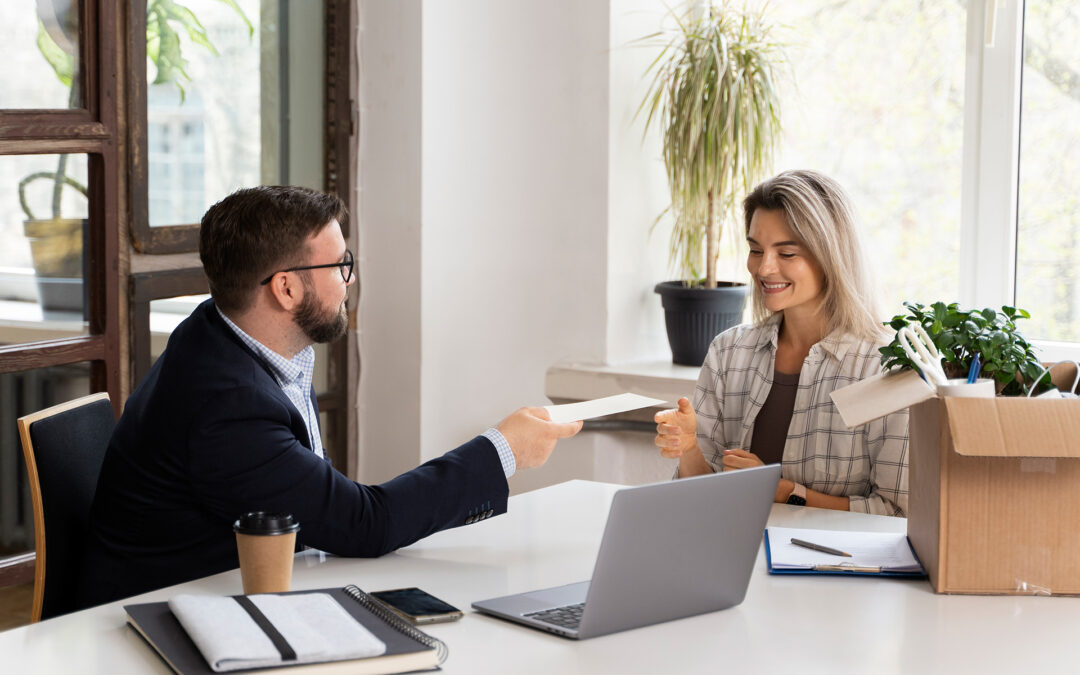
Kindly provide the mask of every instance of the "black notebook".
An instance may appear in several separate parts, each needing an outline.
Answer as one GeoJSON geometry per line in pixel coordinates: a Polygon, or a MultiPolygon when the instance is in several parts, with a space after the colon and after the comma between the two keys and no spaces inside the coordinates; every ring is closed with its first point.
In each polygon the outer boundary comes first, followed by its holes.
{"type": "MultiPolygon", "coordinates": [[[[298,672],[329,673],[341,672],[377,675],[434,669],[446,659],[447,649],[443,642],[421,631],[388,610],[357,587],[351,585],[344,588],[320,589],[291,592],[296,593],[327,593],[361,624],[387,645],[383,655],[360,659],[298,665],[285,665],[255,670],[269,670],[288,669],[289,673],[298,672]]],[[[124,606],[130,624],[158,653],[173,670],[182,675],[215,673],[171,611],[166,601],[124,606]]],[[[236,670],[231,672],[253,672],[250,670],[236,670]]]]}

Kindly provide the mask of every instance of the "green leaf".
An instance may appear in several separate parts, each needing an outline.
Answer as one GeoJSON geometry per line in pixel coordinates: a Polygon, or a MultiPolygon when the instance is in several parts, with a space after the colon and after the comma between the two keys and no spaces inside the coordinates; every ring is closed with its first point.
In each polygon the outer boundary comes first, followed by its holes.
{"type": "Polygon", "coordinates": [[[1032,381],[1042,373],[1042,367],[1032,362],[1027,362],[1020,365],[1020,371],[1026,380],[1032,381]]]}
{"type": "Polygon", "coordinates": [[[47,32],[39,17],[38,22],[38,31],[36,39],[36,44],[40,52],[51,67],[59,80],[66,87],[71,88],[73,83],[75,67],[74,57],[61,49],[47,32]]]}
{"type": "MultiPolygon", "coordinates": [[[[201,22],[189,8],[173,0],[148,0],[147,5],[147,57],[156,69],[154,84],[175,83],[183,103],[187,95],[181,81],[191,79],[186,70],[188,63],[182,53],[178,29],[184,31],[193,44],[201,46],[217,57],[218,53],[201,22]]],[[[234,0],[218,0],[234,10],[248,28],[249,38],[254,34],[254,25],[234,0]]]]}
{"type": "Polygon", "coordinates": [[[944,303],[938,302],[933,305],[934,324],[940,326],[947,312],[947,309],[944,303]]]}
{"type": "Polygon", "coordinates": [[[942,322],[945,329],[954,328],[962,322],[963,318],[959,315],[955,313],[950,313],[944,318],[942,322]]]}
{"type": "Polygon", "coordinates": [[[253,37],[254,33],[254,27],[251,21],[240,7],[235,0],[218,0],[223,4],[233,9],[241,18],[247,26],[249,34],[249,38],[253,37]]]}

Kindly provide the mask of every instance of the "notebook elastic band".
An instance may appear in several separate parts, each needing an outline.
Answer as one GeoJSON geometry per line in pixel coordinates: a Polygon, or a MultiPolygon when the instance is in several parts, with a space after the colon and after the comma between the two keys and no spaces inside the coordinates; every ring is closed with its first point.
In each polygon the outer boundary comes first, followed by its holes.
{"type": "Polygon", "coordinates": [[[247,596],[235,596],[235,600],[251,617],[271,641],[280,654],[283,662],[294,661],[298,658],[296,653],[288,642],[254,603],[247,596]]]}

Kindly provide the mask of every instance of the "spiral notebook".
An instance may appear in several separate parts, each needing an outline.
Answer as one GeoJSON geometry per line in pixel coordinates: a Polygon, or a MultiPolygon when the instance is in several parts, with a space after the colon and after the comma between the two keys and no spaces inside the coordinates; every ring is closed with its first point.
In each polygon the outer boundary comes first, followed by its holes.
{"type": "MultiPolygon", "coordinates": [[[[268,671],[287,669],[287,673],[355,673],[377,675],[436,669],[445,659],[448,652],[443,642],[421,631],[387,609],[356,586],[351,585],[344,588],[318,589],[292,592],[284,595],[324,593],[330,596],[359,623],[385,645],[385,652],[377,656],[328,662],[258,668],[253,670],[268,671]]],[[[130,624],[174,671],[182,675],[197,674],[211,674],[215,672],[171,610],[167,601],[124,606],[130,624]]],[[[253,672],[249,670],[234,670],[233,672],[253,672]]]]}

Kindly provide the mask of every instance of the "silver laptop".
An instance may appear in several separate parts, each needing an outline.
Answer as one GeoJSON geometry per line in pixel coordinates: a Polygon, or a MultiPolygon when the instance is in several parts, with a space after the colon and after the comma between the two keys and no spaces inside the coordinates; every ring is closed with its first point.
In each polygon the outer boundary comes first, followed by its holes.
{"type": "Polygon", "coordinates": [[[614,495],[591,580],[553,588],[475,602],[471,605],[476,610],[570,638],[583,639],[732,607],[744,599],[780,476],[779,464],[621,489],[614,495]]]}

